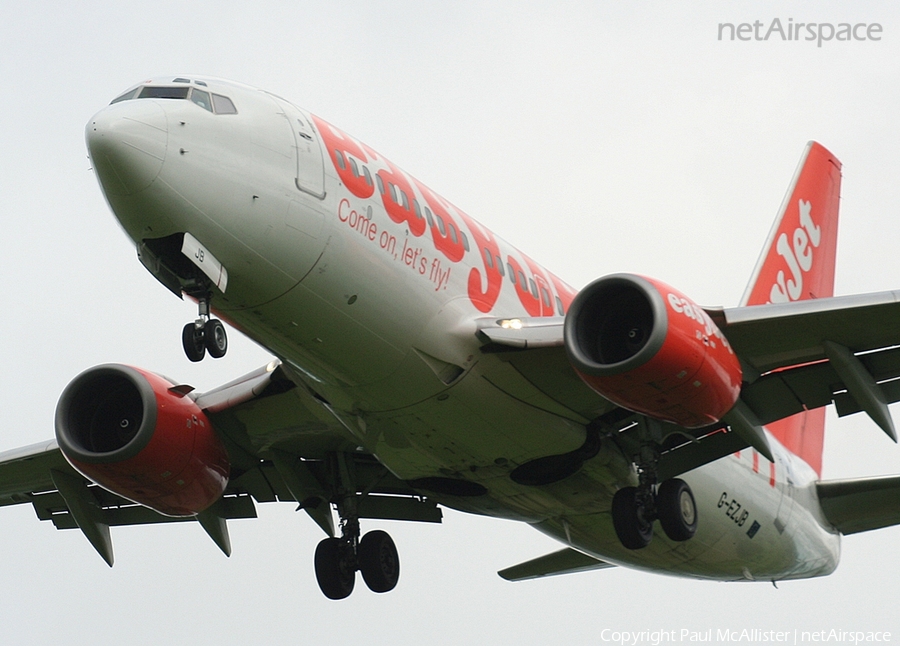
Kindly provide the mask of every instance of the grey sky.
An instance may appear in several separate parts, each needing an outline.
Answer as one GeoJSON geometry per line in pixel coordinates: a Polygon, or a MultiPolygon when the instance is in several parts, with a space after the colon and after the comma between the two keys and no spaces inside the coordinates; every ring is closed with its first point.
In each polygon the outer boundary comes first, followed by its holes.
{"type": "MultiPolygon", "coordinates": [[[[0,359],[0,451],[50,438],[57,395],[79,371],[108,360],[138,365],[206,390],[267,362],[270,356],[232,331],[228,357],[194,366],[181,354],[180,329],[196,310],[173,297],[142,268],[106,206],[87,161],[82,132],[89,117],[125,88],[147,77],[168,74],[201,74],[230,78],[273,91],[352,133],[577,287],[612,271],[634,271],[661,278],[705,305],[737,305],[806,140],[819,139],[845,163],[836,291],[842,294],[900,288],[900,128],[900,6],[893,2],[718,2],[671,3],[532,2],[156,2],[8,3],[0,21],[0,192],[4,199],[0,244],[0,359]],[[881,42],[717,41],[717,24],[777,19],[787,22],[881,23],[881,42]]],[[[58,532],[26,506],[0,510],[0,640],[17,644],[59,642],[79,644],[386,642],[397,644],[597,644],[601,630],[721,628],[893,630],[899,640],[900,528],[846,538],[842,564],[831,578],[779,585],[703,583],[618,569],[517,584],[504,583],[494,571],[558,547],[526,526],[447,512],[443,526],[384,524],[399,546],[403,573],[397,591],[377,596],[362,588],[344,603],[327,602],[316,587],[311,559],[321,531],[289,505],[259,506],[260,520],[231,522],[234,555],[226,560],[197,525],[114,529],[117,566],[109,570],[78,531],[58,532]]],[[[868,420],[831,418],[826,443],[825,478],[900,473],[900,451],[868,420]]]]}

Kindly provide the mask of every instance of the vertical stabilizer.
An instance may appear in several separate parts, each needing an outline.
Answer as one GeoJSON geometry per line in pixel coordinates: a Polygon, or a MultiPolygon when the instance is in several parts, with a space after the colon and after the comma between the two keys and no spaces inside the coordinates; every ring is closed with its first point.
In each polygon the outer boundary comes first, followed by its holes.
{"type": "MultiPolygon", "coordinates": [[[[841,174],[841,164],[828,150],[812,140],[807,145],[741,303],[745,306],[794,301],[833,296],[841,174]]],[[[821,476],[825,409],[820,407],[768,425],[768,429],[784,446],[803,459],[821,476]]]]}

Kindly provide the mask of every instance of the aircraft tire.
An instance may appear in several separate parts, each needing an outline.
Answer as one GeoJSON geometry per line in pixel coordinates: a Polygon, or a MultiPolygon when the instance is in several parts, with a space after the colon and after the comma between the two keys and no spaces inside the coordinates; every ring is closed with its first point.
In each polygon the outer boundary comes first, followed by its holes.
{"type": "Polygon", "coordinates": [[[658,488],[656,501],[658,518],[665,533],[672,541],[685,541],[693,537],[697,528],[698,517],[696,503],[689,485],[681,479],[674,478],[665,481],[658,488]]]}
{"type": "Polygon", "coordinates": [[[199,362],[204,358],[206,351],[206,345],[204,339],[204,328],[199,328],[192,322],[185,325],[183,329],[182,336],[183,347],[186,355],[191,362],[199,362]]]}
{"type": "Polygon", "coordinates": [[[635,550],[648,546],[652,538],[653,530],[652,522],[645,518],[643,511],[637,503],[637,487],[624,487],[616,492],[613,498],[611,512],[615,531],[622,545],[628,549],[635,550]]]}
{"type": "Polygon", "coordinates": [[[351,567],[345,555],[344,547],[341,540],[337,538],[328,538],[321,541],[318,545],[315,552],[315,571],[318,584],[321,590],[326,597],[333,600],[339,600],[348,597],[353,590],[355,581],[355,572],[351,567]]]}
{"type": "Polygon", "coordinates": [[[394,589],[399,579],[400,567],[398,552],[392,539],[386,532],[379,530],[367,532],[360,542],[358,550],[358,561],[360,570],[367,587],[374,592],[383,593],[394,589]]]}
{"type": "Polygon", "coordinates": [[[205,323],[204,332],[204,338],[206,349],[211,357],[216,358],[221,358],[226,354],[228,345],[226,330],[222,322],[216,319],[211,319],[205,323]]]}

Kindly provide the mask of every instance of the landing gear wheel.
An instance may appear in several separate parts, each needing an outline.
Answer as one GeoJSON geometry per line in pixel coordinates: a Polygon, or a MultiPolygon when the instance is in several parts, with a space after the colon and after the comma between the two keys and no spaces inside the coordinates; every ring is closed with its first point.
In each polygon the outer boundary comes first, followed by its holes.
{"type": "Polygon", "coordinates": [[[214,319],[207,321],[204,327],[205,346],[210,356],[214,358],[220,358],[224,356],[227,350],[228,342],[225,328],[221,321],[214,319]]]}
{"type": "Polygon", "coordinates": [[[362,539],[358,548],[358,559],[359,567],[366,584],[372,592],[381,593],[388,592],[396,586],[399,578],[399,557],[395,545],[388,533],[380,530],[375,530],[367,533],[362,539]]]}
{"type": "Polygon", "coordinates": [[[182,335],[183,348],[188,359],[193,362],[199,362],[204,358],[206,351],[206,345],[204,339],[204,328],[198,328],[193,322],[185,325],[182,335]]]}
{"type": "Polygon", "coordinates": [[[645,518],[644,509],[637,503],[637,487],[626,487],[617,491],[613,498],[611,512],[615,531],[622,545],[628,549],[635,550],[644,548],[651,542],[653,529],[652,522],[645,518]]]}
{"type": "Polygon", "coordinates": [[[666,535],[673,541],[685,541],[693,537],[697,528],[697,508],[691,489],[685,481],[677,478],[673,478],[665,481],[659,486],[656,499],[658,519],[666,535]]]}
{"type": "Polygon", "coordinates": [[[347,551],[342,541],[337,538],[328,538],[321,541],[316,548],[315,557],[315,569],[317,581],[321,590],[326,597],[333,600],[339,600],[348,597],[353,590],[355,581],[355,571],[347,556],[347,551]]]}

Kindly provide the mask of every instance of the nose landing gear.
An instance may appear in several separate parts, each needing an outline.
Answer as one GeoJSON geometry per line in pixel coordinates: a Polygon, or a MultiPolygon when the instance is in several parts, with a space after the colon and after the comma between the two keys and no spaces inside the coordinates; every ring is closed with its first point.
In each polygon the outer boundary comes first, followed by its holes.
{"type": "Polygon", "coordinates": [[[219,319],[209,319],[209,304],[211,296],[209,291],[198,297],[199,315],[195,321],[185,325],[182,332],[182,342],[186,356],[193,362],[198,362],[202,360],[207,352],[214,358],[221,358],[227,351],[227,336],[224,326],[219,319]]]}

